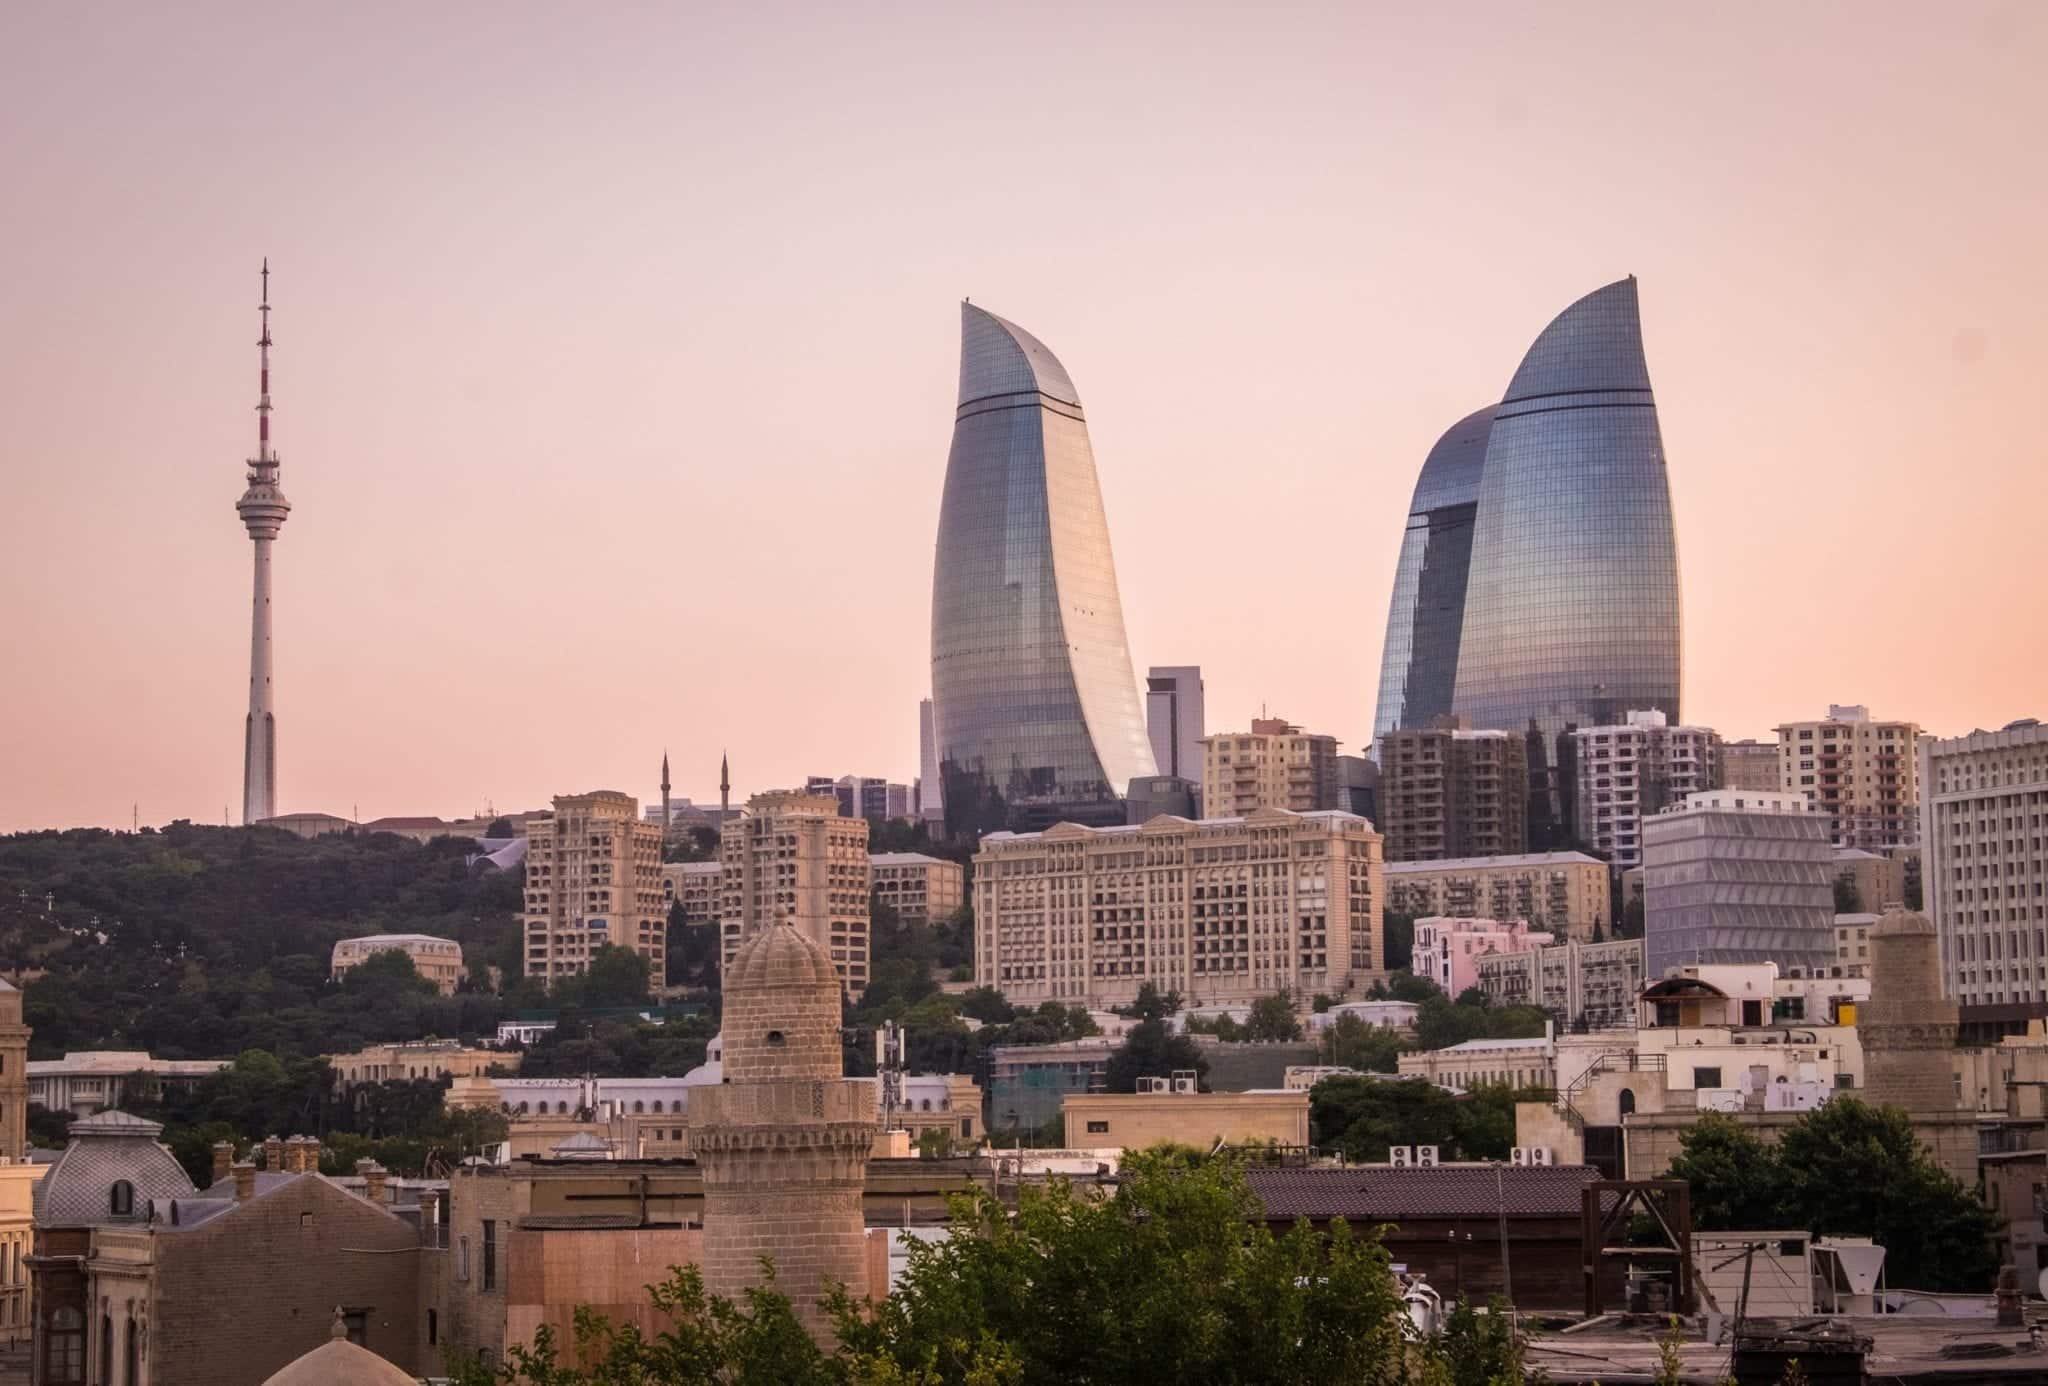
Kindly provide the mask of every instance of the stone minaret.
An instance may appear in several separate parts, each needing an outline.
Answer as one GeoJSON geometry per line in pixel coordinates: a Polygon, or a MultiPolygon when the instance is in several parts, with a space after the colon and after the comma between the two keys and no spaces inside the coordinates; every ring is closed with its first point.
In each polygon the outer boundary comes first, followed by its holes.
{"type": "Polygon", "coordinates": [[[1925,915],[1894,907],[1871,932],[1871,999],[1863,1006],[1856,1028],[1864,1050],[1865,1097],[1871,1104],[1897,1106],[1911,1113],[1953,1112],[1958,1107],[1951,1056],[1957,1038],[1958,1008],[1942,994],[1936,929],[1925,915]]]}
{"type": "Polygon", "coordinates": [[[733,1299],[762,1281],[760,1258],[771,1258],[778,1283],[815,1339],[829,1344],[832,1331],[816,1302],[832,1283],[843,1283],[857,1299],[868,1294],[862,1201],[866,1166],[877,1126],[874,1086],[842,1076],[841,987],[832,961],[816,942],[781,918],[744,942],[727,971],[724,990],[722,1083],[695,1089],[691,1099],[691,1142],[704,1186],[703,1274],[707,1291],[733,1299]]]}
{"type": "Polygon", "coordinates": [[[235,506],[254,545],[254,579],[249,697],[245,734],[244,824],[276,816],[276,732],[272,670],[271,548],[291,508],[279,486],[279,460],[272,449],[269,429],[270,403],[268,271],[266,258],[263,265],[260,340],[259,451],[248,463],[247,488],[235,506]]]}
{"type": "Polygon", "coordinates": [[[730,815],[730,799],[729,758],[722,751],[721,760],[721,778],[720,782],[721,800],[720,826],[721,831],[730,815]]]}
{"type": "Polygon", "coordinates": [[[663,752],[661,781],[663,844],[668,843],[672,830],[671,789],[669,761],[665,751],[663,752]]]}
{"type": "Polygon", "coordinates": [[[22,992],[0,978],[0,1158],[10,1161],[22,1160],[27,1152],[26,1114],[29,1098],[26,1064],[31,1030],[24,1022],[22,992]]]}

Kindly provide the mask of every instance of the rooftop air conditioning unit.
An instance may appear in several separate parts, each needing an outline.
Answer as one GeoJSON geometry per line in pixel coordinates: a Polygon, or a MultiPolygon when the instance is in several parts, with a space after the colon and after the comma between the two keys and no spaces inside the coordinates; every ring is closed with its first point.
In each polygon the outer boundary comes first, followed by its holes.
{"type": "Polygon", "coordinates": [[[1527,1166],[1530,1162],[1530,1148],[1515,1145],[1511,1152],[1511,1162],[1515,1167],[1527,1166]]]}
{"type": "Polygon", "coordinates": [[[1414,1163],[1413,1152],[1413,1147],[1402,1145],[1397,1145],[1389,1147],[1389,1162],[1393,1167],[1400,1168],[1410,1167],[1414,1163]]]}
{"type": "Polygon", "coordinates": [[[1425,1167],[1436,1167],[1439,1163],[1439,1147],[1435,1145],[1423,1145],[1416,1147],[1416,1164],[1425,1167]]]}
{"type": "Polygon", "coordinates": [[[1172,1080],[1172,1092],[1195,1094],[1198,1090],[1198,1081],[1193,1078],[1185,1078],[1177,1077],[1172,1080]]]}
{"type": "Polygon", "coordinates": [[[1529,1166],[1549,1166],[1554,1163],[1552,1151],[1547,1147],[1527,1147],[1528,1162],[1529,1166]]]}

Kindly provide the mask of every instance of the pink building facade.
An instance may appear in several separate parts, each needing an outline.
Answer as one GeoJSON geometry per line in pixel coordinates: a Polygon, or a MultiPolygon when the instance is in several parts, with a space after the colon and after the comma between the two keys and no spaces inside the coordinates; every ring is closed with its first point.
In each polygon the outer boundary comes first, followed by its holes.
{"type": "Polygon", "coordinates": [[[1478,984],[1477,960],[1490,954],[1517,953],[1552,944],[1552,933],[1531,929],[1524,920],[1506,921],[1431,916],[1416,920],[1411,968],[1416,975],[1430,979],[1452,999],[1478,984]]]}

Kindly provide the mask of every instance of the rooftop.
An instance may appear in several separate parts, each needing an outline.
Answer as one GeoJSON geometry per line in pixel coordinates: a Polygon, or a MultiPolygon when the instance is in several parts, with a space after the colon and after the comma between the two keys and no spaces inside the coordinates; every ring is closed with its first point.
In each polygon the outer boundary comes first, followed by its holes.
{"type": "Polygon", "coordinates": [[[876,866],[947,865],[953,864],[942,859],[919,853],[910,852],[870,853],[870,864],[876,866]]]}
{"type": "Polygon", "coordinates": [[[1343,1217],[1350,1220],[1385,1221],[1420,1218],[1495,1217],[1504,1210],[1511,1216],[1578,1217],[1582,1211],[1582,1190],[1601,1175],[1591,1166],[1440,1165],[1427,1167],[1357,1166],[1342,1168],[1248,1168],[1245,1176],[1271,1219],[1343,1217]]]}
{"type": "Polygon", "coordinates": [[[337,941],[337,947],[346,944],[370,944],[387,947],[415,944],[442,944],[453,945],[455,941],[444,937],[419,934],[379,934],[347,938],[337,941]]]}
{"type": "Polygon", "coordinates": [[[1451,870],[1504,867],[1530,867],[1576,865],[1595,865],[1604,867],[1608,864],[1584,853],[1572,851],[1553,852],[1426,861],[1390,862],[1385,864],[1387,874],[1406,873],[1421,873],[1451,870]]]}

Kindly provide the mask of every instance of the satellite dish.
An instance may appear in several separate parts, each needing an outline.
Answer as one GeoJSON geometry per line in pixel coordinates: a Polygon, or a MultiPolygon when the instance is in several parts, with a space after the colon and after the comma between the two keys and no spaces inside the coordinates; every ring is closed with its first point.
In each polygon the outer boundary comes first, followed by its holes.
{"type": "Polygon", "coordinates": [[[2044,1298],[2048,1298],[2048,1267],[2044,1267],[2037,1278],[2037,1285],[2044,1298]]]}

